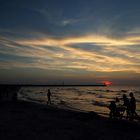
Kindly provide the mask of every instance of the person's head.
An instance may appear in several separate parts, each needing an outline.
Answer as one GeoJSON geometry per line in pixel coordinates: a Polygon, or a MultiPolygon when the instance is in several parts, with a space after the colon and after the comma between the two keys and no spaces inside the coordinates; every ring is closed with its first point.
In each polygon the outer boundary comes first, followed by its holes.
{"type": "Polygon", "coordinates": [[[130,92],[129,96],[131,97],[135,96],[133,94],[133,92],[130,92]]]}
{"type": "Polygon", "coordinates": [[[48,92],[50,92],[50,89],[48,89],[48,92]]]}
{"type": "Polygon", "coordinates": [[[111,106],[112,105],[115,105],[115,101],[110,101],[111,106]]]}
{"type": "Polygon", "coordinates": [[[126,94],[123,94],[123,99],[126,99],[127,95],[126,97],[126,94]]]}
{"type": "Polygon", "coordinates": [[[116,99],[116,102],[119,102],[120,101],[118,97],[116,97],[115,101],[116,99]]]}

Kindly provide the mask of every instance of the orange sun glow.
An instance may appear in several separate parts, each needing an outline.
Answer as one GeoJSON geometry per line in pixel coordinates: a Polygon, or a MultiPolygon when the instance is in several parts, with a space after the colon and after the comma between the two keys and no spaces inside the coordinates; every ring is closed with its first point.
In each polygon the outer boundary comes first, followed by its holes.
{"type": "Polygon", "coordinates": [[[107,86],[112,85],[112,82],[108,81],[103,81],[103,84],[107,86]]]}

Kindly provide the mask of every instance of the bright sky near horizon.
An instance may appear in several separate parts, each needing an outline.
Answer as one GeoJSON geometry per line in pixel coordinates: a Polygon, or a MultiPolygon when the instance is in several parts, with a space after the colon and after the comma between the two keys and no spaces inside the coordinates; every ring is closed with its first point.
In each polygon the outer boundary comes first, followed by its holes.
{"type": "Polygon", "coordinates": [[[64,82],[70,84],[79,83],[95,83],[108,80],[115,84],[140,85],[140,0],[119,0],[115,1],[111,0],[39,0],[0,0],[0,83],[23,83],[60,84],[64,82]]]}

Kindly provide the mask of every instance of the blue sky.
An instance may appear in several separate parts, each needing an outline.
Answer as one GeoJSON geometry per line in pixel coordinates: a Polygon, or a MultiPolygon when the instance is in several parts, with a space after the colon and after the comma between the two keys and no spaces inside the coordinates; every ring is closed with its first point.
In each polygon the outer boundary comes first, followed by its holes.
{"type": "Polygon", "coordinates": [[[106,80],[112,81],[115,84],[138,84],[140,81],[140,0],[119,0],[115,1],[111,0],[47,0],[0,0],[0,78],[0,83],[39,83],[43,84],[50,83],[61,83],[64,81],[67,83],[94,83],[106,80]]]}

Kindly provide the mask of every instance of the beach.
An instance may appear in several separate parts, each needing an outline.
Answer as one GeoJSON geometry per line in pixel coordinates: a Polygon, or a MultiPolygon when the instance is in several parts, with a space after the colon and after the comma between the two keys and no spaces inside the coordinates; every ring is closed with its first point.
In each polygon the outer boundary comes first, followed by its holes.
{"type": "Polygon", "coordinates": [[[131,121],[121,120],[111,120],[102,116],[100,116],[94,112],[88,112],[86,113],[78,111],[74,111],[66,109],[61,109],[54,106],[49,105],[45,105],[31,102],[18,100],[17,102],[8,101],[0,103],[0,140],[7,140],[12,139],[17,140],[28,139],[33,140],[44,139],[57,140],[55,139],[66,140],[78,140],[76,139],[85,140],[94,140],[92,139],[101,140],[126,140],[124,139],[131,140],[140,140],[140,135],[139,131],[140,127],[140,123],[131,121]]]}

